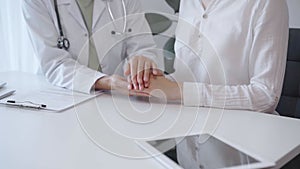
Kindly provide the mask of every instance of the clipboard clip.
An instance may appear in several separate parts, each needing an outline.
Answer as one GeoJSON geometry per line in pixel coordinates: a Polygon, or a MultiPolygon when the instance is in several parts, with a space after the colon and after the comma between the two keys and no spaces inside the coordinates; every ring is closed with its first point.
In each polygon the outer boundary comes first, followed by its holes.
{"type": "Polygon", "coordinates": [[[45,109],[47,106],[44,104],[40,104],[34,103],[30,101],[21,101],[23,102],[19,101],[11,100],[7,100],[5,104],[11,106],[13,106],[22,108],[26,108],[41,109],[45,109]]]}

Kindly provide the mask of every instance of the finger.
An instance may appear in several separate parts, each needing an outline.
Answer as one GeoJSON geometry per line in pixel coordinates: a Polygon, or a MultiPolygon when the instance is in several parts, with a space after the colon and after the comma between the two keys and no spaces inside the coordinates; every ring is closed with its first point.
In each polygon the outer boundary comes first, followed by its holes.
{"type": "Polygon", "coordinates": [[[152,63],[152,67],[151,65],[152,69],[152,74],[156,76],[163,76],[164,74],[164,72],[162,70],[158,69],[157,64],[156,63],[152,63]]]}
{"type": "Polygon", "coordinates": [[[137,76],[137,72],[138,60],[137,59],[132,59],[134,60],[131,60],[130,68],[131,72],[131,81],[133,85],[135,90],[139,89],[138,88],[137,86],[137,82],[136,78],[137,76]]]}
{"type": "Polygon", "coordinates": [[[163,76],[164,74],[165,73],[161,70],[157,69],[156,68],[157,72],[156,76],[163,76]]]}
{"type": "Polygon", "coordinates": [[[150,97],[150,94],[146,93],[147,92],[134,91],[130,91],[129,94],[133,96],[137,96],[150,97]]]}
{"type": "Polygon", "coordinates": [[[151,66],[152,70],[152,72],[155,76],[156,75],[158,74],[157,65],[156,63],[152,62],[151,66]]]}
{"type": "Polygon", "coordinates": [[[139,59],[138,65],[137,80],[139,86],[139,90],[143,90],[144,86],[143,81],[143,76],[145,61],[143,59],[139,59]]]}
{"type": "Polygon", "coordinates": [[[124,65],[124,75],[126,76],[130,75],[130,63],[126,61],[124,65]]]}
{"type": "Polygon", "coordinates": [[[144,73],[143,79],[145,84],[144,84],[147,89],[149,86],[150,72],[150,67],[151,69],[150,64],[149,62],[145,62],[144,73]]]}
{"type": "Polygon", "coordinates": [[[131,76],[129,76],[131,75],[127,76],[127,82],[129,83],[128,86],[128,90],[133,90],[133,85],[131,80],[131,76]]]}

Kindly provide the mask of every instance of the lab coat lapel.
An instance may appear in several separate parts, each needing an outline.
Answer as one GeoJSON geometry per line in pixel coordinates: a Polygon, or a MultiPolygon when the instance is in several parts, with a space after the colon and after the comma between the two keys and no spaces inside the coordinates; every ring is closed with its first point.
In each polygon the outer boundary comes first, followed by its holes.
{"type": "Polygon", "coordinates": [[[67,8],[67,10],[71,15],[78,23],[84,30],[87,30],[86,26],[84,21],[80,10],[77,4],[76,0],[62,0],[58,1],[58,4],[64,4],[68,5],[67,8]]]}
{"type": "Polygon", "coordinates": [[[102,0],[94,0],[94,4],[93,17],[93,25],[92,23],[93,27],[92,25],[93,31],[99,21],[102,15],[105,10],[106,6],[106,1],[102,0]]]}

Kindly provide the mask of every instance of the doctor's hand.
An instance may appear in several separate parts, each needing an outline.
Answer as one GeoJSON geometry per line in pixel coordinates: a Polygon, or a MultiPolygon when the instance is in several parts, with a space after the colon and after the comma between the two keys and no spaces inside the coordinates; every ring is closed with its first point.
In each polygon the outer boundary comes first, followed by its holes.
{"type": "Polygon", "coordinates": [[[112,75],[110,76],[106,76],[101,78],[97,80],[94,86],[95,89],[98,90],[115,90],[123,94],[131,95],[144,96],[149,96],[148,94],[140,91],[129,91],[128,88],[129,82],[124,78],[118,75],[112,75]]]}
{"type": "Polygon", "coordinates": [[[165,98],[168,100],[181,100],[182,98],[183,84],[181,83],[175,82],[168,79],[163,76],[155,76],[151,75],[150,78],[151,83],[150,83],[149,87],[144,89],[142,92],[146,93],[150,96],[161,98],[165,98]]]}
{"type": "Polygon", "coordinates": [[[130,84],[128,85],[128,89],[131,90],[131,89],[143,91],[142,90],[145,88],[149,87],[150,83],[150,75],[152,74],[158,76],[163,75],[162,71],[158,70],[157,65],[154,61],[146,57],[142,56],[137,56],[130,58],[128,62],[126,64],[125,62],[124,73],[126,77],[127,75],[128,79],[127,80],[130,84]]]}

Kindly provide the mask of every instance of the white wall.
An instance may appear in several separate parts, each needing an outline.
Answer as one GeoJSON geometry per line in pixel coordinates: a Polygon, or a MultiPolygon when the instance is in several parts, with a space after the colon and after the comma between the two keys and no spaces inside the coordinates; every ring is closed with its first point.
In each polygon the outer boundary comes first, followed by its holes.
{"type": "Polygon", "coordinates": [[[295,28],[300,28],[300,0],[287,0],[289,9],[290,19],[290,27],[295,28]]]}
{"type": "Polygon", "coordinates": [[[34,55],[33,49],[31,44],[23,17],[21,11],[21,4],[23,0],[0,0],[1,4],[0,9],[0,65],[0,72],[5,71],[17,71],[32,72],[36,72],[38,68],[38,63],[36,58],[34,55]]]}

